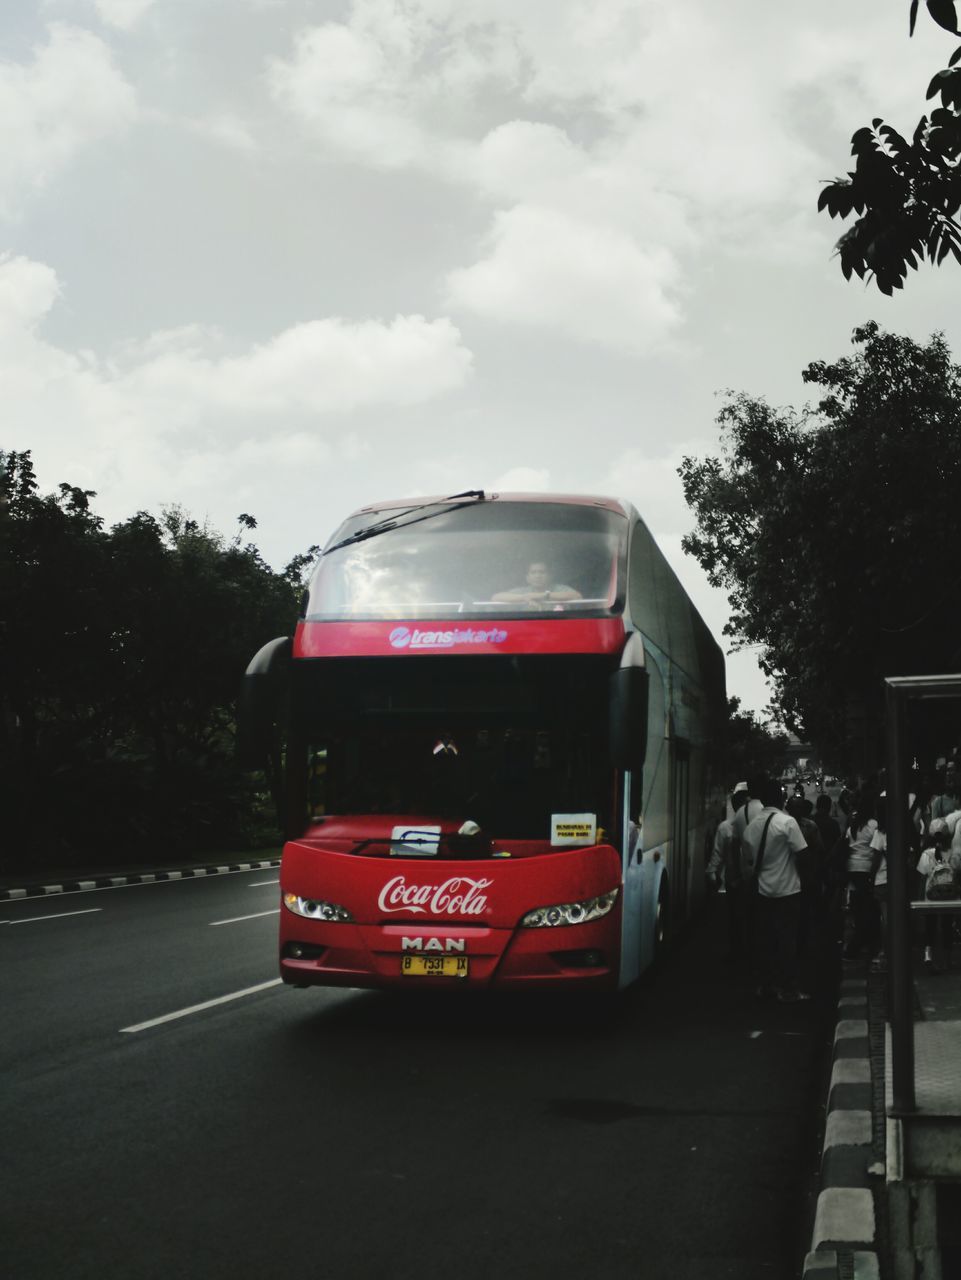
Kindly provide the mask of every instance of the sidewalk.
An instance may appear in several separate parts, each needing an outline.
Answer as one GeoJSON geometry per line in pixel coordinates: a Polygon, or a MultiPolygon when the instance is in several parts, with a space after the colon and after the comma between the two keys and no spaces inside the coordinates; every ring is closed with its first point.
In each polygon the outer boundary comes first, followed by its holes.
{"type": "Polygon", "coordinates": [[[211,856],[197,854],[191,858],[163,860],[156,867],[133,863],[86,868],[81,872],[75,867],[44,868],[35,872],[0,872],[0,902],[99,889],[275,867],[280,865],[280,850],[268,848],[246,852],[242,855],[227,853],[211,856]]]}
{"type": "Polygon", "coordinates": [[[887,973],[870,971],[864,960],[846,962],[840,991],[821,1171],[821,1186],[811,1246],[804,1268],[805,1280],[948,1280],[961,1275],[957,1236],[961,1202],[961,968],[937,974],[914,973],[916,1114],[895,1119],[889,1115],[891,1092],[887,973]]]}

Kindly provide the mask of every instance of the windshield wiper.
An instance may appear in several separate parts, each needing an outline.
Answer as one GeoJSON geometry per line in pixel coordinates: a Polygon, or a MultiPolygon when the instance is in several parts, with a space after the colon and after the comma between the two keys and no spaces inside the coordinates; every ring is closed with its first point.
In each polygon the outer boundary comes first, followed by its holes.
{"type": "Polygon", "coordinates": [[[389,836],[381,836],[365,839],[355,842],[351,850],[351,854],[357,854],[373,845],[387,845],[387,853],[380,856],[390,856],[392,845],[406,845],[417,846],[429,844],[435,844],[439,847],[440,842],[446,840],[446,833],[437,835],[397,838],[393,838],[389,836]]]}
{"type": "Polygon", "coordinates": [[[445,511],[457,510],[474,502],[486,500],[484,490],[473,490],[449,496],[439,503],[431,503],[424,506],[408,508],[369,525],[326,549],[321,554],[325,556],[344,547],[358,543],[395,528],[408,526],[436,516],[445,511]],[[425,513],[408,520],[402,518],[419,511],[425,513]],[[466,502],[457,502],[463,498],[471,499],[466,502]],[[448,507],[447,503],[456,503],[448,507]]]}

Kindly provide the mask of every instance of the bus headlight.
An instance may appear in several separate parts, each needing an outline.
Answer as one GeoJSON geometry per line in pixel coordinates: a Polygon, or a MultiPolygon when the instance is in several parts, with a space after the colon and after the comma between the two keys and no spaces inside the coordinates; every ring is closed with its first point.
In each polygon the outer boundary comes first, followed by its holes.
{"type": "Polygon", "coordinates": [[[295,914],[310,919],[339,923],[352,922],[353,918],[347,909],[335,903],[305,898],[292,893],[284,893],[283,902],[286,908],[295,914]]]}
{"type": "Polygon", "coordinates": [[[608,914],[614,905],[620,889],[616,888],[604,894],[579,902],[538,908],[526,914],[521,921],[521,927],[529,928],[552,927],[586,923],[608,914]]]}

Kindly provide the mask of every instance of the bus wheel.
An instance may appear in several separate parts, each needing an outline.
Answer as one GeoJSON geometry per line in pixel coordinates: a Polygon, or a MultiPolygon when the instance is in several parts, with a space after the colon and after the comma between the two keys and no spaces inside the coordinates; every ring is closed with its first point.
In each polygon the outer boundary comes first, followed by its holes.
{"type": "Polygon", "coordinates": [[[667,876],[662,875],[659,885],[654,924],[654,939],[653,960],[655,965],[659,963],[664,954],[669,934],[669,896],[667,876]]]}

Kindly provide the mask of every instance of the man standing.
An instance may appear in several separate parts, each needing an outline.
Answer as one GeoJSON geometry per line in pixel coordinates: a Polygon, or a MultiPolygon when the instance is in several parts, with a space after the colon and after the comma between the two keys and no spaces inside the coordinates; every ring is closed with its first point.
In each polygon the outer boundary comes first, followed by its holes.
{"type": "Polygon", "coordinates": [[[739,783],[730,797],[732,817],[724,819],[718,826],[706,874],[716,882],[723,877],[728,916],[729,934],[729,950],[725,959],[732,961],[739,960],[746,950],[745,939],[744,884],[740,854],[740,842],[733,832],[733,820],[748,800],[747,783],[739,783]]]}
{"type": "MultiPolygon", "coordinates": [[[[732,834],[740,849],[747,825],[762,811],[763,803],[761,798],[762,792],[767,780],[761,775],[751,775],[745,784],[738,784],[738,790],[745,789],[749,798],[735,814],[732,820],[732,834]]],[[[742,858],[742,871],[746,872],[750,870],[742,858]]]]}
{"type": "Polygon", "coordinates": [[[931,803],[931,819],[944,818],[961,808],[961,784],[954,761],[949,761],[946,766],[944,776],[943,792],[933,797],[931,803]]]}
{"type": "Polygon", "coordinates": [[[764,808],[747,824],[743,839],[744,854],[752,862],[755,885],[754,914],[758,996],[774,996],[782,1002],[791,1003],[810,998],[798,986],[798,938],[801,908],[801,882],[796,859],[808,848],[798,823],[781,809],[781,787],[766,779],[760,795],[764,808]]]}
{"type": "Polygon", "coordinates": [[[834,852],[842,834],[840,826],[836,820],[831,816],[832,802],[831,797],[825,793],[821,793],[817,797],[815,804],[815,811],[812,819],[819,831],[828,860],[834,852]]]}

